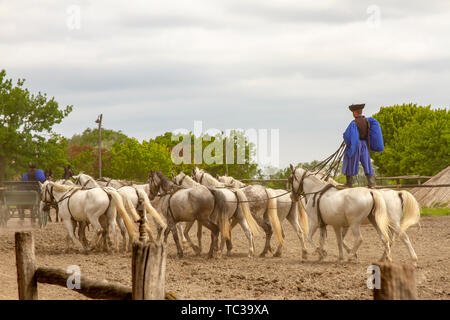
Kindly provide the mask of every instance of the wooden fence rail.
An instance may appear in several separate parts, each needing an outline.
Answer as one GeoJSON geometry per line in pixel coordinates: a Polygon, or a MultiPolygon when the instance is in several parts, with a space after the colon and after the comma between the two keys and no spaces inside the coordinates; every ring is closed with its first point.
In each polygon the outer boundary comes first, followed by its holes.
{"type": "Polygon", "coordinates": [[[417,300],[417,292],[415,274],[415,267],[408,265],[401,265],[389,263],[382,263],[379,262],[372,264],[379,267],[380,273],[380,289],[374,289],[373,296],[374,300],[417,300]]]}
{"type": "MultiPolygon", "coordinates": [[[[95,280],[79,275],[80,288],[74,289],[79,293],[94,299],[104,299],[113,300],[122,299],[145,300],[176,300],[175,296],[170,293],[165,293],[166,244],[135,242],[133,245],[132,268],[132,287],[119,284],[95,280]]],[[[43,283],[68,287],[67,282],[70,275],[64,270],[52,268],[36,268],[35,255],[34,238],[32,232],[15,232],[15,244],[17,273],[19,297],[20,300],[38,300],[38,288],[37,283],[43,283]]]]}

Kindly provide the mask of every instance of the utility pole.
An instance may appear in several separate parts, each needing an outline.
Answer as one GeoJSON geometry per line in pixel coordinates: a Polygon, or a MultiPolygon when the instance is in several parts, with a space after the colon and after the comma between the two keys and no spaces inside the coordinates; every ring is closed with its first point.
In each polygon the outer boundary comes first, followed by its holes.
{"type": "Polygon", "coordinates": [[[102,178],[102,161],[101,152],[102,148],[101,139],[101,134],[102,118],[102,114],[100,114],[95,122],[98,123],[98,148],[99,166],[99,179],[102,178]]]}

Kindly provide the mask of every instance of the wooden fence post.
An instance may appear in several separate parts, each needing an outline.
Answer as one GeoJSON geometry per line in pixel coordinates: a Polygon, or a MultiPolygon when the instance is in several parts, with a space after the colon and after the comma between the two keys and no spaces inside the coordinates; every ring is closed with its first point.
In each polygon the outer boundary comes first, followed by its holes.
{"type": "Polygon", "coordinates": [[[32,232],[15,232],[15,244],[16,262],[18,286],[19,300],[38,300],[37,282],[35,274],[36,269],[35,262],[35,257],[34,238],[32,232]]]}
{"type": "Polygon", "coordinates": [[[165,281],[166,259],[167,252],[165,243],[157,243],[153,242],[147,243],[144,229],[145,220],[144,213],[141,211],[140,228],[140,241],[133,242],[132,261],[132,300],[161,300],[165,299],[165,281]]]}
{"type": "Polygon", "coordinates": [[[389,263],[373,263],[380,268],[380,289],[374,289],[374,300],[417,300],[417,293],[415,275],[415,267],[408,265],[400,265],[389,263]]]}

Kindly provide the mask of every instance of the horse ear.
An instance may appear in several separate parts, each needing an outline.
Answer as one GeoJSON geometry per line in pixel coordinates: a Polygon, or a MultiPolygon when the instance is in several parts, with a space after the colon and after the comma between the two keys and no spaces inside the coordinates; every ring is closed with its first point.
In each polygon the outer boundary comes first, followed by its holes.
{"type": "Polygon", "coordinates": [[[290,164],[290,168],[292,172],[294,172],[294,168],[292,164],[290,164]]]}
{"type": "Polygon", "coordinates": [[[175,179],[175,176],[173,172],[171,172],[172,179],[175,179]]]}
{"type": "Polygon", "coordinates": [[[219,174],[216,174],[216,178],[218,181],[220,177],[219,174]]]}

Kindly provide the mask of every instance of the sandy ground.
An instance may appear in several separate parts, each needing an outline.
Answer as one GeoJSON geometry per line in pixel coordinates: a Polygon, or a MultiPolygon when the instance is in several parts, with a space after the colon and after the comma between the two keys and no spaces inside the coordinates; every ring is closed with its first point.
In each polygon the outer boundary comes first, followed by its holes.
{"type": "MultiPolygon", "coordinates": [[[[372,299],[372,292],[366,287],[367,267],[382,256],[381,242],[371,226],[362,226],[364,241],[359,250],[357,263],[337,263],[337,248],[333,230],[329,227],[326,248],[329,256],[322,262],[317,262],[317,257],[309,247],[310,254],[307,261],[301,261],[300,244],[290,225],[284,222],[286,241],[282,257],[247,258],[247,241],[241,229],[237,227],[232,232],[234,246],[231,257],[223,257],[216,259],[206,259],[210,236],[208,231],[203,230],[203,256],[195,256],[192,250],[186,249],[184,259],[178,259],[172,237],[169,237],[169,252],[167,262],[166,289],[185,299],[331,299],[372,299]]],[[[74,249],[69,253],[65,253],[65,241],[66,231],[62,223],[49,223],[45,229],[33,228],[27,219],[24,226],[19,226],[16,218],[8,221],[8,227],[0,230],[0,299],[18,299],[14,249],[14,232],[20,230],[33,230],[36,246],[36,257],[38,266],[56,267],[65,269],[71,265],[79,265],[83,274],[91,278],[131,285],[131,253],[115,253],[93,252],[85,254],[74,249]]],[[[445,217],[425,217],[421,219],[422,230],[413,227],[407,231],[419,258],[419,263],[416,274],[419,299],[450,299],[450,216],[445,217]]],[[[38,284],[39,299],[87,299],[73,290],[55,286],[38,284]]],[[[393,251],[394,262],[409,263],[409,256],[405,246],[400,242],[396,242],[393,251]]],[[[263,236],[258,236],[256,240],[257,253],[261,252],[264,244],[263,236]]],[[[191,230],[192,238],[195,239],[196,230],[191,230]]],[[[350,234],[347,241],[353,240],[350,234]]],[[[274,238],[271,245],[276,246],[274,238]]],[[[88,235],[91,239],[93,234],[88,235]]]]}

